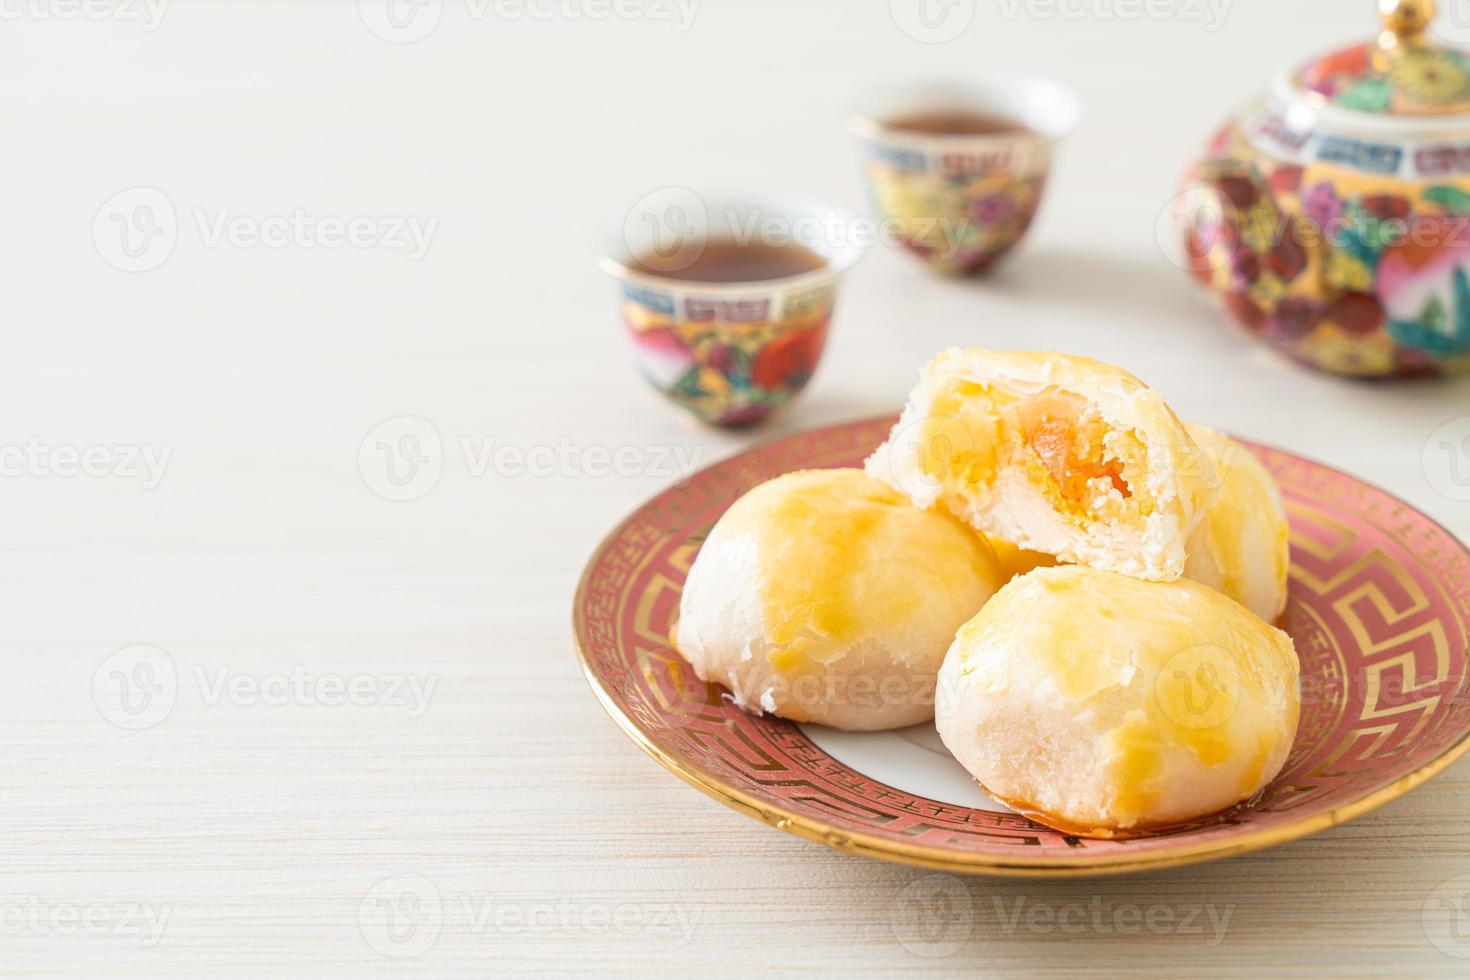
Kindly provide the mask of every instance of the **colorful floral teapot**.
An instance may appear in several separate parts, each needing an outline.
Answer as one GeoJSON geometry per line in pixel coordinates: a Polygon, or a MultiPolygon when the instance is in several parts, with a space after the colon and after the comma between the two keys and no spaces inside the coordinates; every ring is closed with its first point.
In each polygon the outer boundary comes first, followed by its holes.
{"type": "Polygon", "coordinates": [[[1190,170],[1180,201],[1190,267],[1234,319],[1304,363],[1331,372],[1359,377],[1434,376],[1470,369],[1470,56],[1429,36],[1434,0],[1379,0],[1385,29],[1379,40],[1338,51],[1279,77],[1272,91],[1237,115],[1216,135],[1205,158],[1190,170]]]}

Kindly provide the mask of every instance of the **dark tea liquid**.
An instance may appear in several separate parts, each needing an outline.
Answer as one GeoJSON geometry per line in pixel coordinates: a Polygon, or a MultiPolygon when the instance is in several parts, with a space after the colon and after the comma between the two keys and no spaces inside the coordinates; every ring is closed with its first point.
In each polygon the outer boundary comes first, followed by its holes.
{"type": "Polygon", "coordinates": [[[899,116],[886,120],[886,125],[895,129],[934,135],[978,136],[1023,133],[1028,131],[1027,127],[1019,121],[1002,115],[967,109],[949,109],[917,112],[899,116]]]}
{"type": "Polygon", "coordinates": [[[713,283],[737,283],[781,279],[815,271],[826,266],[826,259],[801,245],[794,243],[743,242],[732,238],[716,238],[707,242],[698,256],[686,267],[674,270],[662,269],[657,261],[635,260],[631,268],[648,275],[671,280],[713,283]]]}

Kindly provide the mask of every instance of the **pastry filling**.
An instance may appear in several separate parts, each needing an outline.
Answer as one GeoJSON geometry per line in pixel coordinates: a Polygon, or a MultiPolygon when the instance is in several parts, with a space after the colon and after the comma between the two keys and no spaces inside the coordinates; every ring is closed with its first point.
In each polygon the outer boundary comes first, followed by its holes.
{"type": "Polygon", "coordinates": [[[936,395],[918,447],[920,470],[938,483],[944,496],[964,499],[989,489],[1002,469],[1019,469],[1056,512],[1082,528],[1099,521],[1135,521],[1150,510],[1142,489],[1146,484],[1147,450],[1135,432],[1110,424],[1085,397],[1056,387],[1023,395],[968,381],[951,381],[936,395]]]}

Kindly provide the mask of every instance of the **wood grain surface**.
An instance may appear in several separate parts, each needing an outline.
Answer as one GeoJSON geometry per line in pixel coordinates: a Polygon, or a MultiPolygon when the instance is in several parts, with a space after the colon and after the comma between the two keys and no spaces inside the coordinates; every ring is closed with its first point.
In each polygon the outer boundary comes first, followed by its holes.
{"type": "Polygon", "coordinates": [[[1361,474],[1470,537],[1470,506],[1453,480],[1470,459],[1432,448],[1431,433],[1470,412],[1468,384],[1356,385],[1306,374],[1253,345],[1217,319],[1158,243],[1178,174],[1218,120],[1284,62],[1373,31],[1372,3],[1226,1],[1221,23],[1185,16],[1221,6],[1178,2],[1130,19],[1109,5],[979,4],[964,35],[942,44],[906,36],[886,0],[702,0],[687,24],[653,16],[530,16],[511,6],[443,0],[436,29],[412,44],[382,41],[366,3],[167,3],[158,22],[13,3],[0,34],[0,130],[7,134],[0,213],[0,664],[0,973],[31,976],[472,976],[537,972],[1104,975],[1464,975],[1470,964],[1470,770],[1463,764],[1383,811],[1301,842],[1219,864],[1116,880],[1033,883],[957,879],[843,856],[753,822],[681,785],[620,735],[579,676],[567,622],[580,565],[619,518],[697,461],[709,462],[764,436],[894,410],[927,357],[950,343],[1073,350],[1119,362],[1162,388],[1182,414],[1361,474]],[[662,186],[807,190],[861,208],[864,199],[843,118],[851,95],[877,80],[1009,66],[1065,78],[1087,99],[1087,123],[1065,150],[1033,240],[986,282],[936,282],[899,253],[875,251],[846,284],[828,357],[807,397],[763,432],[732,437],[685,424],[636,378],[616,317],[613,288],[590,261],[638,198],[662,186]],[[162,193],[176,222],[172,251],[152,268],[128,273],[114,216],[138,218],[136,188],[162,193]],[[319,222],[361,217],[372,237],[332,247],[319,222]],[[412,218],[428,236],[422,255],[393,241],[412,218]],[[387,452],[431,467],[391,481],[387,452]]]}

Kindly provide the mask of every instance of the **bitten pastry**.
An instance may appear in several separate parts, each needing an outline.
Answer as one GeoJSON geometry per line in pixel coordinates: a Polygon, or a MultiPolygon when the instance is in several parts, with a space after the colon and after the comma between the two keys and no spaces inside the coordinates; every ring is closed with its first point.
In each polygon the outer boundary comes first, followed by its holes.
{"type": "Polygon", "coordinates": [[[1294,739],[1300,710],[1298,661],[1290,638],[1220,593],[1194,582],[1154,583],[1079,565],[1037,570],[1009,583],[960,631],[941,669],[937,730],[952,754],[992,795],[1048,826],[1082,836],[1111,837],[1139,835],[1219,812],[1254,795],[1280,771],[1294,739]]]}
{"type": "Polygon", "coordinates": [[[1187,430],[1213,465],[1219,479],[1219,494],[1188,542],[1185,576],[1222,592],[1273,624],[1281,618],[1287,602],[1289,563],[1289,527],[1281,493],[1274,479],[1255,455],[1226,436],[1208,427],[1190,424],[1187,430]]]}
{"type": "Polygon", "coordinates": [[[1128,373],[1087,358],[1051,353],[1020,353],[952,349],[929,363],[889,441],[867,462],[867,472],[901,490],[923,509],[938,504],[979,530],[1027,549],[1151,580],[1170,581],[1184,573],[1186,541],[1213,498],[1214,476],[1183,425],[1159,394],[1128,373]]]}
{"type": "Polygon", "coordinates": [[[1002,583],[993,552],[982,537],[946,513],[920,511],[885,484],[853,469],[792,473],[759,486],[737,501],[714,527],[691,568],[682,596],[674,644],[703,680],[723,683],[743,710],[862,731],[904,727],[933,719],[936,674],[957,629],[979,610],[1002,583]]]}

